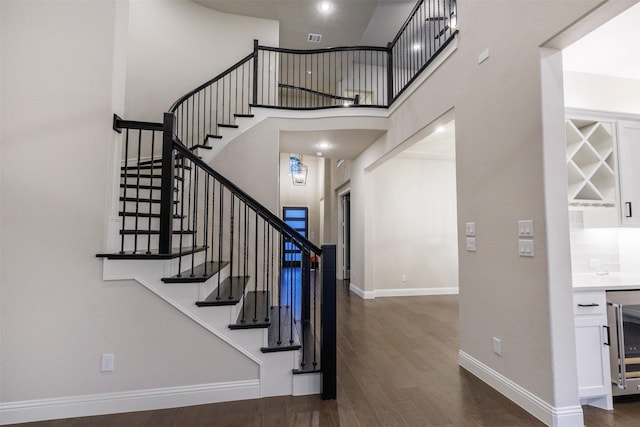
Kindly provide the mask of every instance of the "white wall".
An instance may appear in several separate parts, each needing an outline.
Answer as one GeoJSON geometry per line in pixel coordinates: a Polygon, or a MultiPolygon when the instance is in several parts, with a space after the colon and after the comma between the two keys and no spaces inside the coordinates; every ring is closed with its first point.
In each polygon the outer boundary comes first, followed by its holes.
{"type": "Polygon", "coordinates": [[[393,293],[399,289],[410,289],[414,292],[435,293],[458,288],[458,253],[455,172],[455,161],[402,158],[393,158],[373,171],[374,198],[372,215],[374,232],[372,246],[374,261],[374,290],[375,294],[393,293]],[[401,281],[404,274],[406,281],[401,281]]]}
{"type": "MultiPolygon", "coordinates": [[[[460,0],[458,4],[459,39],[456,52],[410,97],[393,111],[388,133],[354,161],[351,179],[353,214],[361,220],[353,229],[352,283],[365,291],[374,289],[374,260],[369,256],[374,245],[370,211],[373,189],[370,168],[376,161],[451,109],[455,108],[459,243],[464,235],[464,223],[474,221],[477,228],[477,252],[468,252],[459,244],[460,279],[460,350],[489,372],[495,372],[555,408],[567,408],[567,418],[576,425],[581,421],[581,411],[578,405],[575,369],[571,363],[557,364],[555,359],[572,360],[575,351],[571,318],[570,281],[558,281],[549,274],[546,230],[550,223],[566,224],[566,250],[569,246],[567,210],[547,218],[546,205],[552,197],[556,205],[566,204],[566,194],[546,193],[542,123],[540,46],[597,6],[600,1],[535,1],[517,2],[460,0]],[[535,258],[518,257],[517,222],[521,219],[532,219],[535,227],[535,258]],[[492,337],[502,339],[502,357],[493,353],[492,337]],[[488,60],[478,64],[478,56],[488,48],[488,60]]],[[[559,268],[570,278],[570,265],[568,261],[559,268]]],[[[544,416],[547,423],[556,416],[547,411],[544,416]]],[[[556,177],[555,187],[563,186],[560,177],[556,177]]],[[[563,161],[562,149],[554,153],[563,161]]]]}
{"type": "Polygon", "coordinates": [[[564,71],[564,94],[566,107],[602,111],[640,114],[640,80],[564,71]]]}
{"type": "Polygon", "coordinates": [[[279,46],[279,25],[277,21],[245,17],[218,12],[190,1],[180,0],[132,0],[130,8],[130,23],[128,57],[126,106],[126,119],[137,120],[162,121],[162,114],[181,96],[220,73],[253,51],[253,40],[257,38],[262,45],[279,46]]]}
{"type": "Polygon", "coordinates": [[[0,6],[0,26],[2,114],[0,172],[0,225],[2,229],[0,279],[2,283],[0,354],[2,360],[0,394],[6,402],[252,379],[258,379],[257,365],[181,315],[135,282],[102,282],[102,261],[94,256],[103,250],[114,143],[111,119],[118,96],[113,94],[114,44],[116,37],[116,1],[1,1],[0,6]],[[99,373],[100,353],[115,352],[115,373],[99,373]]]}

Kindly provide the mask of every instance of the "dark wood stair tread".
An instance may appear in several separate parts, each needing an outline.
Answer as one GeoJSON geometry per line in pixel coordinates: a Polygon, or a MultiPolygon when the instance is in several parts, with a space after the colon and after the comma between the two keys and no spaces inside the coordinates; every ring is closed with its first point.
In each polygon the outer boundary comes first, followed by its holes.
{"type": "MultiPolygon", "coordinates": [[[[129,173],[121,173],[120,176],[121,178],[125,178],[139,179],[137,178],[144,179],[156,179],[160,180],[162,177],[162,175],[153,174],[140,174],[134,173],[129,170],[129,173]]],[[[174,175],[174,179],[180,181],[184,179],[178,175],[174,175]]]]}
{"type": "Polygon", "coordinates": [[[140,250],[136,252],[126,251],[123,253],[118,252],[114,253],[102,253],[96,254],[96,257],[116,260],[117,259],[133,259],[137,260],[148,259],[173,259],[178,257],[192,254],[206,250],[208,246],[200,246],[198,247],[183,247],[181,251],[180,248],[173,248],[170,254],[160,254],[157,249],[152,249],[150,253],[147,253],[146,249],[140,250]]]}
{"type": "Polygon", "coordinates": [[[231,276],[233,277],[228,277],[222,281],[220,285],[209,295],[204,300],[196,302],[196,305],[200,307],[212,306],[235,305],[242,299],[249,276],[231,276]]]}
{"type": "Polygon", "coordinates": [[[239,311],[238,317],[236,323],[229,325],[230,329],[266,328],[270,326],[269,314],[267,307],[269,299],[268,292],[264,291],[249,291],[244,298],[243,304],[239,311]]]}
{"type": "MultiPolygon", "coordinates": [[[[130,211],[124,212],[121,211],[117,214],[120,216],[130,217],[151,218],[160,218],[160,214],[158,213],[144,213],[128,212],[130,211]]],[[[178,214],[174,214],[173,217],[175,219],[180,219],[185,217],[178,214]]]]}
{"type": "MultiPolygon", "coordinates": [[[[120,230],[120,235],[156,235],[160,234],[159,230],[142,230],[126,229],[124,230],[120,230]]],[[[192,230],[173,230],[173,235],[190,235],[196,233],[192,230]]]]}
{"type": "Polygon", "coordinates": [[[189,268],[177,275],[170,277],[160,279],[166,283],[200,283],[204,282],[216,274],[229,263],[227,262],[211,261],[194,266],[194,269],[189,268]]]}
{"type": "Polygon", "coordinates": [[[218,123],[218,127],[227,128],[238,128],[239,126],[235,124],[223,123],[218,123]]]}
{"type": "MultiPolygon", "coordinates": [[[[131,197],[126,197],[126,200],[123,196],[118,199],[121,201],[131,202],[146,203],[154,203],[158,204],[162,202],[160,199],[141,198],[131,197]]],[[[176,200],[175,199],[172,203],[177,205],[180,202],[176,200]]]]}
{"type": "Polygon", "coordinates": [[[244,114],[236,113],[235,112],[234,117],[243,118],[253,118],[254,116],[254,114],[244,114]]]}
{"type": "Polygon", "coordinates": [[[297,350],[301,348],[296,325],[291,323],[291,306],[272,306],[270,310],[270,317],[271,323],[268,329],[268,346],[260,348],[263,353],[285,351],[297,350]]]}
{"type": "Polygon", "coordinates": [[[205,137],[205,141],[207,138],[222,139],[222,136],[220,135],[209,134],[205,137]]]}
{"type": "Polygon", "coordinates": [[[197,144],[188,149],[192,151],[199,148],[210,150],[214,148],[208,145],[201,144],[197,144]]]}

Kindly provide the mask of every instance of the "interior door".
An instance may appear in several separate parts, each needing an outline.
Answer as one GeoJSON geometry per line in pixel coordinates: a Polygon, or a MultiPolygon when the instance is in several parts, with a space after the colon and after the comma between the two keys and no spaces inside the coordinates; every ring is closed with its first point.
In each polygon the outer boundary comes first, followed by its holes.
{"type": "Polygon", "coordinates": [[[350,193],[344,194],[341,199],[342,217],[341,231],[342,233],[342,249],[343,280],[350,279],[350,193]]]}

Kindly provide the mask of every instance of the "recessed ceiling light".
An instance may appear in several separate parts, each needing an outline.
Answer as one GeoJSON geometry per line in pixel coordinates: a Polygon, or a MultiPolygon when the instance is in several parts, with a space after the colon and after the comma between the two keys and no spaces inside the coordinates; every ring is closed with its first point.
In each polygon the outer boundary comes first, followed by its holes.
{"type": "Polygon", "coordinates": [[[317,154],[316,152],[317,156],[321,156],[324,154],[321,152],[317,152],[317,154]]]}
{"type": "Polygon", "coordinates": [[[438,126],[435,131],[439,133],[440,133],[445,131],[445,127],[443,126],[438,126]]]}
{"type": "Polygon", "coordinates": [[[323,149],[329,148],[329,143],[325,142],[323,142],[319,144],[319,147],[323,149]]]}
{"type": "Polygon", "coordinates": [[[324,13],[329,13],[333,8],[332,4],[326,1],[322,2],[321,2],[319,6],[320,11],[324,13]]]}

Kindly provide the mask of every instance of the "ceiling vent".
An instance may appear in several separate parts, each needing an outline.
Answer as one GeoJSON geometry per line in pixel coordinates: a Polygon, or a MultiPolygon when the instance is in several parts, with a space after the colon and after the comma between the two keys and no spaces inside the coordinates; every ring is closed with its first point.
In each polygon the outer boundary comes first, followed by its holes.
{"type": "Polygon", "coordinates": [[[309,33],[308,36],[307,41],[309,42],[316,43],[320,43],[322,36],[321,34],[315,34],[309,33]]]}

